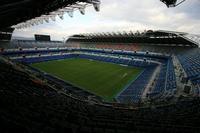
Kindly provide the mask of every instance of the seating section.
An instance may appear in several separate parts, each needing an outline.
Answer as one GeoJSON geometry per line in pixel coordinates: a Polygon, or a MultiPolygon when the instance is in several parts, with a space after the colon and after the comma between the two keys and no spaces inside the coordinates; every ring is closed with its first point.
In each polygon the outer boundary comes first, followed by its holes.
{"type": "Polygon", "coordinates": [[[139,45],[137,44],[96,44],[96,48],[101,49],[107,49],[122,50],[135,51],[139,51],[140,49],[139,45]]]}
{"type": "Polygon", "coordinates": [[[32,49],[18,50],[11,50],[5,51],[1,53],[0,54],[7,56],[14,56],[27,55],[42,54],[47,54],[54,53],[54,54],[67,51],[67,50],[66,48],[58,49],[60,48],[56,48],[50,49],[47,48],[43,49],[39,49],[35,50],[37,49],[32,49]]]}
{"type": "Polygon", "coordinates": [[[34,63],[48,61],[53,60],[66,59],[75,57],[75,55],[72,55],[68,54],[66,55],[54,55],[50,56],[50,55],[37,57],[23,58],[15,59],[15,61],[25,63],[29,63],[27,64],[31,63],[34,63]]]}
{"type": "Polygon", "coordinates": [[[53,60],[64,59],[77,57],[82,58],[97,60],[107,62],[118,64],[121,64],[130,66],[141,67],[145,69],[145,70],[129,87],[125,89],[125,91],[118,96],[117,99],[120,102],[127,102],[138,103],[140,100],[143,92],[145,88],[145,86],[148,82],[152,74],[154,69],[157,65],[154,63],[146,62],[142,60],[143,61],[134,60],[119,58],[110,57],[104,56],[85,54],[79,54],[81,55],[73,54],[66,54],[68,55],[63,55],[45,56],[29,58],[25,58],[17,59],[15,60],[19,62],[29,63],[33,63],[46,61],[53,60]],[[126,100],[129,99],[129,101],[126,100]]]}
{"type": "Polygon", "coordinates": [[[51,41],[47,42],[23,40],[14,40],[11,42],[4,42],[0,47],[0,126],[0,132],[5,133],[13,132],[40,133],[64,133],[68,132],[77,133],[130,133],[134,132],[139,133],[153,133],[157,132],[168,133],[200,133],[200,96],[200,52],[199,48],[180,47],[158,46],[151,46],[151,44],[113,44],[71,43],[66,45],[62,42],[58,41],[51,41]],[[26,65],[26,64],[46,61],[73,58],[77,57],[89,59],[143,68],[144,71],[133,81],[119,93],[113,103],[109,103],[105,102],[99,97],[83,90],[45,73],[26,65]],[[177,91],[177,84],[173,61],[170,56],[176,54],[178,59],[187,75],[187,79],[191,81],[193,85],[194,97],[190,95],[178,97],[174,100],[168,101],[177,91]],[[156,69],[159,68],[159,71],[153,81],[151,90],[147,93],[150,99],[143,99],[148,101],[142,101],[143,94],[156,69]],[[4,56],[14,59],[12,60],[2,58],[4,56]]]}
{"type": "Polygon", "coordinates": [[[70,49],[65,48],[61,49],[52,49],[40,50],[42,49],[34,50],[11,51],[6,51],[2,54],[8,56],[13,55],[11,56],[18,55],[30,55],[28,56],[30,57],[24,57],[16,58],[15,61],[26,63],[33,63],[54,60],[73,58],[75,57],[91,59],[96,60],[113,63],[126,65],[145,68],[145,73],[141,74],[136,80],[117,97],[118,102],[129,102],[136,103],[140,102],[140,100],[146,85],[147,85],[155,67],[157,66],[157,63],[150,62],[145,60],[151,60],[157,62],[162,62],[160,74],[155,82],[155,87],[152,91],[150,95],[152,97],[156,96],[161,95],[166,92],[170,93],[172,96],[175,91],[176,87],[176,84],[173,64],[171,60],[171,58],[161,55],[154,54],[148,53],[139,53],[123,51],[109,51],[94,49],[88,49],[82,48],[80,49],[72,48],[70,49]],[[36,55],[37,56],[30,56],[31,54],[38,54],[39,52],[40,56],[36,55]],[[81,54],[70,54],[74,52],[81,52],[81,54]],[[52,53],[52,56],[51,54],[49,55],[48,53],[52,53]],[[58,52],[63,52],[61,53],[58,52]],[[55,53],[60,53],[58,54],[55,53]]]}
{"type": "Polygon", "coordinates": [[[109,50],[97,49],[79,48],[69,48],[63,47],[65,48],[48,48],[30,49],[26,49],[18,50],[20,49],[10,50],[6,50],[2,52],[0,52],[0,54],[10,57],[19,57],[25,55],[27,56],[39,54],[58,54],[62,53],[77,52],[86,52],[90,53],[105,54],[113,55],[130,56],[136,56],[136,58],[141,58],[139,57],[145,58],[143,57],[150,59],[151,61],[151,58],[166,58],[166,56],[161,54],[152,53],[140,52],[134,52],[118,50],[109,50]]]}
{"type": "Polygon", "coordinates": [[[73,48],[80,48],[82,46],[78,43],[68,43],[67,42],[66,47],[73,48]]]}
{"type": "Polygon", "coordinates": [[[166,91],[175,91],[176,89],[176,78],[174,68],[173,62],[171,58],[168,60],[167,69],[167,77],[166,81],[167,79],[166,84],[166,91]]]}
{"type": "Polygon", "coordinates": [[[117,100],[123,103],[139,103],[141,99],[143,92],[155,68],[154,66],[152,66],[145,68],[145,69],[133,82],[118,95],[117,100]]]}
{"type": "Polygon", "coordinates": [[[23,65],[19,66],[12,63],[6,62],[4,60],[0,60],[0,79],[1,83],[0,92],[0,122],[1,126],[0,128],[1,132],[11,132],[42,133],[46,132],[50,133],[61,132],[59,133],[69,132],[80,133],[96,132],[113,133],[144,132],[160,132],[167,133],[172,132],[183,133],[198,133],[200,129],[199,125],[200,121],[199,117],[200,117],[200,98],[188,99],[180,99],[175,103],[168,105],[157,106],[157,105],[140,107],[111,104],[96,103],[71,96],[69,92],[65,94],[61,92],[59,85],[52,88],[47,84],[42,82],[42,80],[34,78],[31,73],[22,68],[23,65]]]}
{"type": "Polygon", "coordinates": [[[160,67],[160,69],[161,69],[157,78],[155,82],[154,81],[155,86],[152,90],[150,94],[150,98],[155,98],[153,99],[157,98],[157,97],[162,95],[165,91],[165,87],[166,73],[167,68],[166,61],[162,61],[161,63],[162,63],[160,67]]]}
{"type": "Polygon", "coordinates": [[[192,50],[187,51],[189,52],[182,53],[177,56],[183,68],[187,74],[187,79],[193,81],[191,82],[195,85],[200,85],[200,51],[199,49],[196,49],[192,50]]]}
{"type": "Polygon", "coordinates": [[[154,46],[156,45],[145,44],[147,45],[143,44],[140,44],[140,49],[141,47],[140,51],[146,51],[158,53],[167,54],[171,55],[173,54],[177,54],[182,51],[186,51],[188,50],[187,47],[178,47],[174,46],[172,47],[160,45],[154,46]]]}
{"type": "Polygon", "coordinates": [[[94,55],[86,54],[80,54],[79,57],[82,58],[97,60],[107,62],[118,64],[121,64],[130,66],[141,67],[145,67],[154,65],[156,64],[148,62],[140,61],[133,60],[127,59],[118,58],[103,56],[94,55]]]}
{"type": "Polygon", "coordinates": [[[27,40],[12,40],[11,42],[11,46],[10,44],[8,48],[7,46],[7,49],[20,48],[33,48],[38,47],[36,48],[41,48],[50,47],[48,48],[55,47],[53,48],[58,47],[64,47],[64,43],[61,41],[43,41],[27,40]]]}
{"type": "Polygon", "coordinates": [[[173,48],[168,46],[156,45],[158,46],[151,44],[139,44],[135,43],[131,44],[123,43],[94,43],[96,42],[91,43],[87,43],[81,42],[83,43],[73,43],[68,45],[69,47],[86,48],[91,48],[104,49],[119,50],[136,51],[140,51],[145,52],[147,51],[156,53],[169,54],[169,55],[173,54],[177,54],[181,51],[185,51],[189,50],[185,47],[179,47],[173,46],[173,48]]]}
{"type": "Polygon", "coordinates": [[[166,60],[159,61],[161,62],[160,70],[161,69],[156,81],[154,82],[155,86],[152,90],[150,94],[149,95],[151,99],[156,99],[160,98],[164,96],[164,97],[173,96],[176,91],[176,80],[174,68],[173,63],[171,58],[169,58],[166,60]],[[167,92],[170,95],[166,95],[167,92]]]}
{"type": "MultiPolygon", "coordinates": [[[[94,43],[83,43],[83,42],[79,45],[79,49],[80,47],[83,48],[88,48],[86,49],[90,48],[95,49],[96,48],[96,44],[94,43]]],[[[69,45],[72,47],[73,47],[73,45],[69,45]]]]}

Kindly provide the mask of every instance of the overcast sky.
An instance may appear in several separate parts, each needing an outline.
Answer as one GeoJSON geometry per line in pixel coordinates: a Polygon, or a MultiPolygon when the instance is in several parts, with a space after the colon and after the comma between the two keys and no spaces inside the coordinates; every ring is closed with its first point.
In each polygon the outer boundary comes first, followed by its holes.
{"type": "Polygon", "coordinates": [[[32,37],[36,34],[47,34],[51,35],[52,40],[61,40],[65,37],[69,36],[73,34],[86,33],[120,31],[125,31],[148,30],[150,29],[155,30],[167,30],[187,32],[194,34],[200,34],[200,0],[187,0],[182,4],[175,8],[168,8],[162,3],[158,0],[101,0],[101,11],[97,12],[91,7],[86,7],[86,15],[81,15],[78,10],[74,12],[74,17],[70,18],[66,13],[64,16],[64,20],[62,20],[58,17],[56,18],[56,22],[52,21],[25,29],[17,30],[14,31],[13,36],[32,37]]]}

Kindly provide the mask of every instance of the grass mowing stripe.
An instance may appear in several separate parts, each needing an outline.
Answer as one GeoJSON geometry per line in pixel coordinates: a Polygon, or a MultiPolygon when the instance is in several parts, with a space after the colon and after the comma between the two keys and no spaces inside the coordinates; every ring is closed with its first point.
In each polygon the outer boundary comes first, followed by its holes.
{"type": "Polygon", "coordinates": [[[123,66],[115,64],[103,62],[92,60],[74,58],[72,59],[60,60],[44,62],[32,64],[32,66],[48,73],[56,76],[75,85],[79,86],[84,89],[104,98],[105,100],[110,101],[131,81],[135,77],[141,73],[142,69],[138,68],[130,67],[123,66]]]}

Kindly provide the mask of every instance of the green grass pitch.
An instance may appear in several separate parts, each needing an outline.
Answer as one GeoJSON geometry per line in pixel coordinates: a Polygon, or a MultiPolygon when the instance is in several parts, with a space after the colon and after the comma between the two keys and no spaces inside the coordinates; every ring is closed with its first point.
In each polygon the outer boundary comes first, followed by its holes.
{"type": "Polygon", "coordinates": [[[109,63],[91,60],[86,59],[74,58],[73,59],[59,60],[44,62],[32,64],[31,66],[38,69],[55,76],[64,80],[67,82],[77,86],[90,92],[103,98],[107,101],[112,101],[115,96],[124,89],[125,86],[133,81],[143,70],[143,69],[132,67],[124,66],[116,64],[109,63]]]}

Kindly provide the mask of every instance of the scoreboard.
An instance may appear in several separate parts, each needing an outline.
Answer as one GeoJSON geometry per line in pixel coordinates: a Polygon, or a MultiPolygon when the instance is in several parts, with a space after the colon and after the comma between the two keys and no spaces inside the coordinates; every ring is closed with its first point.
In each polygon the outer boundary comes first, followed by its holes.
{"type": "Polygon", "coordinates": [[[3,28],[5,29],[0,29],[0,40],[4,40],[7,41],[11,40],[12,34],[14,29],[12,28],[3,28]]]}
{"type": "Polygon", "coordinates": [[[50,35],[43,35],[35,34],[34,37],[35,35],[35,40],[38,41],[50,41],[51,39],[50,40],[50,35]]]}

